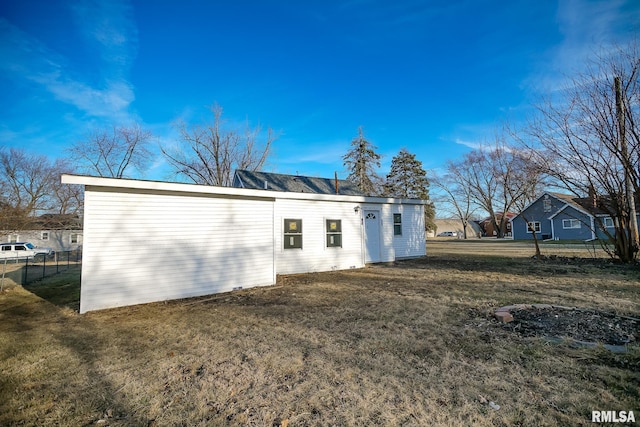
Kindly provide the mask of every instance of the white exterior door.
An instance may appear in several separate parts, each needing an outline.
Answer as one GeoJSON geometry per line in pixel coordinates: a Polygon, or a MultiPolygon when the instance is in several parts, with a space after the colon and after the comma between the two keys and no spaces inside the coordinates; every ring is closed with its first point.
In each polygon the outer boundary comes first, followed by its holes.
{"type": "Polygon", "coordinates": [[[380,239],[380,211],[374,210],[364,210],[365,244],[365,262],[381,262],[380,239]]]}

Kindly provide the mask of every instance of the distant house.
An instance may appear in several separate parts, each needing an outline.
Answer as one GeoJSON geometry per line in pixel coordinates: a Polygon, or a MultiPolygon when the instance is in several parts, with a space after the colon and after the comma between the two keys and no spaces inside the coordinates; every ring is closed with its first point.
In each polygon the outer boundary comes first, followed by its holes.
{"type": "MultiPolygon", "coordinates": [[[[488,217],[478,222],[479,227],[482,231],[483,236],[492,237],[498,235],[498,230],[496,230],[491,217],[488,217]]],[[[505,234],[505,237],[512,235],[512,230],[511,219],[517,215],[509,211],[506,215],[507,218],[505,234]]],[[[496,222],[499,224],[503,216],[503,212],[497,212],[496,215],[496,222]]]]}
{"type": "Polygon", "coordinates": [[[81,247],[83,238],[82,220],[78,215],[70,214],[44,214],[40,216],[33,218],[23,230],[5,230],[1,232],[2,242],[29,242],[38,247],[45,247],[50,248],[57,252],[75,250],[81,247]]]}
{"type": "Polygon", "coordinates": [[[85,185],[83,258],[79,312],[158,301],[227,292],[236,289],[275,284],[276,275],[361,268],[368,264],[426,255],[423,200],[369,197],[345,194],[349,183],[338,181],[338,195],[333,192],[335,180],[321,180],[317,178],[251,174],[239,172],[236,177],[238,188],[72,175],[62,175],[62,183],[85,185]]]}
{"type": "Polygon", "coordinates": [[[267,190],[285,192],[344,195],[353,196],[364,196],[366,195],[351,182],[347,180],[343,180],[271,173],[265,172],[255,172],[244,170],[237,170],[234,175],[233,183],[232,187],[259,190],[267,190]]]}
{"type": "MultiPolygon", "coordinates": [[[[514,239],[521,240],[532,240],[534,229],[537,237],[543,240],[593,240],[597,238],[605,238],[606,234],[603,229],[612,234],[614,233],[614,218],[600,208],[594,196],[582,198],[560,193],[545,192],[511,220],[514,239]]],[[[638,220],[640,224],[640,214],[638,220]]]]}

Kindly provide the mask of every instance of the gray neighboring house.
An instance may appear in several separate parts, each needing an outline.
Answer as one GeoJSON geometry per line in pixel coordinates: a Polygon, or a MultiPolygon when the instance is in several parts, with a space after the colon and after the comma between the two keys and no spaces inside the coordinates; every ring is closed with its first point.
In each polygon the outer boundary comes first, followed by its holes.
{"type": "MultiPolygon", "coordinates": [[[[603,228],[613,235],[614,231],[614,218],[598,207],[597,200],[593,197],[582,198],[560,193],[545,192],[511,220],[514,240],[533,240],[532,228],[534,229],[537,237],[543,240],[593,240],[599,238],[606,238],[603,228]]],[[[640,224],[640,214],[637,219],[640,224]]]]}
{"type": "Polygon", "coordinates": [[[255,172],[244,170],[237,170],[234,175],[233,183],[232,187],[259,190],[266,190],[286,192],[302,193],[347,195],[348,196],[366,196],[353,183],[347,180],[343,180],[302,176],[263,172],[255,172]]]}
{"type": "Polygon", "coordinates": [[[78,215],[55,214],[45,214],[33,219],[28,229],[15,231],[3,230],[0,235],[2,242],[29,242],[40,248],[49,248],[57,252],[72,251],[81,248],[83,239],[82,224],[82,220],[78,215]]]}

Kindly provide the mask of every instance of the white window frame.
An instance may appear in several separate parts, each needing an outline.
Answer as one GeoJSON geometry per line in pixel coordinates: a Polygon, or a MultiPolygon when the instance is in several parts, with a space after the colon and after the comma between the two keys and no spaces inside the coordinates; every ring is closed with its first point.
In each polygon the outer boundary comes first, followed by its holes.
{"type": "Polygon", "coordinates": [[[562,222],[563,229],[579,229],[581,228],[581,224],[580,220],[573,218],[569,218],[567,219],[563,219],[562,222]]]}
{"type": "Polygon", "coordinates": [[[527,224],[527,232],[533,234],[534,230],[535,230],[536,233],[540,233],[541,231],[541,225],[539,221],[529,221],[527,224]],[[533,228],[531,227],[533,224],[533,228]]]}
{"type": "Polygon", "coordinates": [[[48,241],[50,237],[50,232],[48,231],[42,231],[41,234],[41,240],[46,241],[48,241]]]}
{"type": "Polygon", "coordinates": [[[602,223],[605,228],[614,228],[615,226],[614,221],[612,217],[606,217],[602,218],[602,223]]]}
{"type": "Polygon", "coordinates": [[[402,236],[402,227],[402,213],[396,213],[393,213],[393,225],[394,229],[393,232],[394,236],[402,236]],[[400,219],[398,220],[400,221],[396,222],[396,218],[400,219]]]}
{"type": "Polygon", "coordinates": [[[8,237],[8,243],[16,243],[20,241],[20,236],[17,234],[9,234],[8,237]]]}
{"type": "Polygon", "coordinates": [[[81,234],[79,233],[71,233],[69,237],[69,243],[72,244],[79,244],[81,239],[81,234]],[[75,242],[74,240],[74,236],[76,236],[75,242]]]}

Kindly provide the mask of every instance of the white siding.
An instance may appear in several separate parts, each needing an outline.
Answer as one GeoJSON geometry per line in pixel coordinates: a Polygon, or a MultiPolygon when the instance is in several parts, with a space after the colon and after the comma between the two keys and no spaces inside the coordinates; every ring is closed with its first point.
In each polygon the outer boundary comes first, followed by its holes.
{"type": "Polygon", "coordinates": [[[425,255],[425,234],[422,202],[399,199],[275,192],[171,183],[62,175],[63,184],[85,184],[84,245],[80,311],[84,313],[91,310],[203,295],[275,283],[276,274],[286,274],[358,268],[365,265],[363,213],[370,209],[380,213],[380,242],[381,262],[425,255]],[[283,232],[285,218],[302,220],[302,249],[284,249],[283,232]],[[342,247],[326,247],[326,220],[341,220],[342,247]],[[394,236],[393,213],[402,213],[402,236],[394,236]]]}
{"type": "Polygon", "coordinates": [[[426,255],[426,238],[424,224],[424,213],[422,205],[384,203],[386,204],[368,204],[363,206],[363,210],[380,210],[381,256],[381,262],[390,262],[402,258],[406,258],[417,257],[426,255]],[[402,214],[402,235],[394,235],[394,229],[393,214],[398,213],[402,214]]]}
{"type": "Polygon", "coordinates": [[[247,287],[273,284],[275,279],[273,232],[273,201],[256,199],[225,198],[184,193],[87,187],[85,197],[84,249],[83,258],[80,312],[113,307],[203,295],[229,291],[236,287],[247,287]]]}
{"type": "Polygon", "coordinates": [[[422,205],[390,205],[391,215],[391,233],[393,237],[393,245],[396,259],[405,258],[417,257],[426,255],[426,239],[424,219],[424,210],[422,205]],[[402,213],[402,235],[393,235],[393,213],[402,213]]]}
{"type": "Polygon", "coordinates": [[[278,274],[287,274],[336,270],[363,267],[363,238],[360,211],[356,212],[357,203],[304,200],[278,199],[275,206],[275,225],[276,270],[278,274]],[[303,249],[284,249],[283,232],[284,219],[302,219],[302,229],[303,249]],[[326,234],[325,225],[327,219],[341,220],[342,230],[342,247],[326,247],[326,234]]]}

